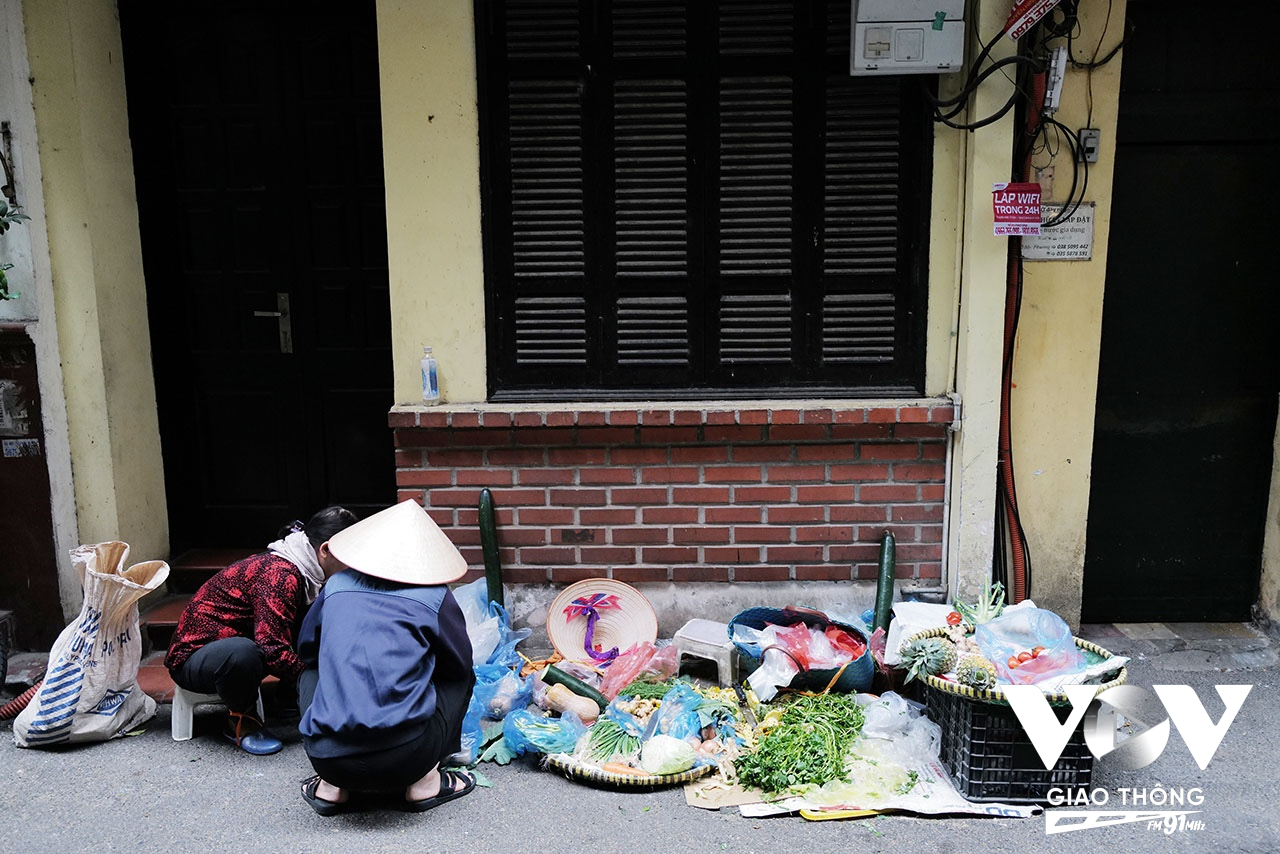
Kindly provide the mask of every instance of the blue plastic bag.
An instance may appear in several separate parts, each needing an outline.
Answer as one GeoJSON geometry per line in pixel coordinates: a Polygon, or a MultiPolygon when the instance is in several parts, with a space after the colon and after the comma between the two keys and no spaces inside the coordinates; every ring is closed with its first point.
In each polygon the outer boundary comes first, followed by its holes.
{"type": "Polygon", "coordinates": [[[451,763],[456,765],[469,766],[476,764],[483,739],[483,733],[481,724],[482,710],[482,705],[473,693],[462,722],[459,751],[451,757],[451,763]]]}
{"type": "Polygon", "coordinates": [[[704,723],[698,710],[704,698],[687,683],[677,682],[662,698],[661,706],[655,714],[659,716],[655,732],[671,736],[681,740],[696,736],[700,739],[704,723]]]}
{"type": "Polygon", "coordinates": [[[512,754],[518,756],[531,752],[548,754],[563,753],[568,754],[573,752],[578,740],[589,730],[578,717],[570,712],[557,717],[545,717],[525,709],[519,709],[508,714],[503,721],[503,738],[512,754]]]}
{"type": "Polygon", "coordinates": [[[502,606],[495,602],[490,602],[488,606],[489,613],[499,621],[499,638],[497,644],[488,658],[487,663],[492,665],[517,666],[521,664],[521,659],[515,648],[518,644],[532,634],[532,629],[528,628],[514,630],[510,628],[510,619],[508,614],[502,606]]]}

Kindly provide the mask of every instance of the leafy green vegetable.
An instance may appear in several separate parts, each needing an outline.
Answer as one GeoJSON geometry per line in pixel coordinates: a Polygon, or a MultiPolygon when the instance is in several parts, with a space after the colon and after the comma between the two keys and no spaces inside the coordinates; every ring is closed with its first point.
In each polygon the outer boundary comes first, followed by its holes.
{"type": "Polygon", "coordinates": [[[802,695],[791,699],[784,708],[780,724],[761,738],[753,751],[737,759],[735,765],[742,784],[759,787],[768,794],[811,786],[819,786],[830,781],[849,779],[845,758],[861,731],[864,719],[863,712],[851,696],[834,694],[802,695]]]}
{"type": "Polygon", "coordinates": [[[604,715],[590,728],[585,750],[586,758],[598,762],[606,762],[617,756],[632,756],[640,747],[640,739],[630,734],[616,721],[610,717],[604,715]]]}
{"type": "Polygon", "coordinates": [[[661,699],[673,685],[675,680],[668,680],[657,682],[639,679],[632,682],[618,692],[618,696],[645,699],[661,699]]]}

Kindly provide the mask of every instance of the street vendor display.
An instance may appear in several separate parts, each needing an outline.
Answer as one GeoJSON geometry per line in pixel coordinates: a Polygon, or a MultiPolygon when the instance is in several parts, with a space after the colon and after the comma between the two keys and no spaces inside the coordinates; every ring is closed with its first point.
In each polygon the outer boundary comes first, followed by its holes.
{"type": "Polygon", "coordinates": [[[1080,728],[1076,727],[1054,767],[1046,769],[1000,688],[1009,685],[1036,685],[1042,689],[1049,705],[1068,706],[1072,701],[1061,689],[1071,684],[1095,684],[1099,692],[1126,682],[1125,659],[1114,658],[1105,649],[1073,636],[1062,618],[1027,601],[1006,608],[1001,584],[988,585],[976,604],[956,603],[956,610],[947,616],[946,625],[914,633],[898,651],[909,681],[917,678],[925,683],[929,716],[941,726],[940,758],[960,793],[970,800],[1021,803],[1043,803],[1051,787],[1087,787],[1091,784],[1093,759],[1080,728]]]}

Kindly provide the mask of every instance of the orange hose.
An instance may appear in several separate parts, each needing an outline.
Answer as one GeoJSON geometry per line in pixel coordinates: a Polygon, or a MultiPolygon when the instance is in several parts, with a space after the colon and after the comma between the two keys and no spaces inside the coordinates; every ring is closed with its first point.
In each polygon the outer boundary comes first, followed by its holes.
{"type": "Polygon", "coordinates": [[[18,697],[1,707],[0,708],[0,720],[8,720],[16,717],[27,706],[38,690],[43,680],[40,680],[18,697]]]}
{"type": "MultiPolygon", "coordinates": [[[[1021,280],[1020,241],[1013,239],[1010,243],[1007,265],[1004,341],[998,444],[998,471],[1006,498],[1004,509],[1009,534],[1012,566],[1012,602],[1017,603],[1027,599],[1026,546],[1022,530],[1018,522],[1016,492],[1012,464],[1011,429],[1011,404],[1013,360],[1021,280]]],[[[1046,73],[1041,72],[1031,75],[1031,107],[1028,111],[1025,135],[1028,141],[1034,138],[1039,127],[1040,113],[1047,86],[1046,73]]],[[[1021,180],[1029,180],[1031,176],[1031,148],[1028,144],[1021,166],[1021,180]]]]}

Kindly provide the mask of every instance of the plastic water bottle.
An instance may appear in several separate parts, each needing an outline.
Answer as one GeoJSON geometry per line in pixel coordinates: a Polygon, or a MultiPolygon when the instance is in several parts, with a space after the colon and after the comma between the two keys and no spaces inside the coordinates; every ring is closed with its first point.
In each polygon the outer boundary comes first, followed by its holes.
{"type": "Polygon", "coordinates": [[[424,354],[421,360],[422,395],[423,403],[429,405],[439,404],[439,384],[437,364],[432,354],[432,348],[428,346],[423,347],[424,354]]]}

